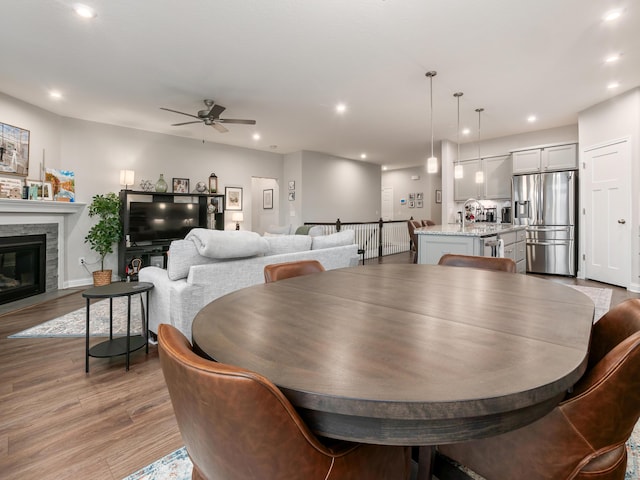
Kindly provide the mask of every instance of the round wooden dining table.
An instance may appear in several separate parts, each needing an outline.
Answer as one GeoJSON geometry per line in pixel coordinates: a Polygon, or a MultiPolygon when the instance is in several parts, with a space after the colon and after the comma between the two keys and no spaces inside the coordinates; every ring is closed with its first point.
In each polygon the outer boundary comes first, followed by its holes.
{"type": "Polygon", "coordinates": [[[377,264],[333,270],[242,289],[215,300],[200,311],[193,323],[194,349],[212,359],[258,372],[273,381],[293,404],[313,431],[322,436],[367,443],[422,446],[456,442],[499,434],[527,424],[550,412],[585,371],[594,310],[592,299],[574,289],[550,280],[523,275],[469,268],[409,264],[377,264]]]}

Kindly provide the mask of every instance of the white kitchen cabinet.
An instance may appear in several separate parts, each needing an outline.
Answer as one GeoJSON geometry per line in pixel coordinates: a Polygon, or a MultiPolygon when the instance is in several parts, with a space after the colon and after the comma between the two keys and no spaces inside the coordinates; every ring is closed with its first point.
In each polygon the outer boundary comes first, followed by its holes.
{"type": "Polygon", "coordinates": [[[577,144],[560,145],[512,152],[513,166],[513,174],[534,173],[550,171],[578,169],[577,144]]]}
{"type": "Polygon", "coordinates": [[[451,254],[483,256],[482,243],[479,237],[471,236],[449,235],[418,235],[418,264],[425,264],[436,265],[444,254],[451,254]]]}
{"type": "Polygon", "coordinates": [[[454,179],[454,196],[456,201],[465,201],[470,198],[478,198],[481,193],[480,186],[482,185],[476,183],[475,179],[477,171],[482,171],[482,164],[480,160],[477,159],[458,162],[463,168],[463,177],[459,179],[454,179]]]}
{"type": "Polygon", "coordinates": [[[526,273],[526,233],[525,229],[524,229],[498,234],[498,238],[502,239],[504,243],[504,257],[513,259],[516,264],[516,269],[517,273],[526,273]]]}
{"type": "Polygon", "coordinates": [[[454,179],[454,197],[455,201],[465,201],[470,198],[483,199],[509,199],[511,196],[511,165],[510,156],[505,155],[503,156],[489,157],[481,159],[462,161],[459,163],[463,168],[463,178],[459,179],[454,179]],[[476,183],[476,172],[482,172],[485,180],[481,183],[476,183]]]}

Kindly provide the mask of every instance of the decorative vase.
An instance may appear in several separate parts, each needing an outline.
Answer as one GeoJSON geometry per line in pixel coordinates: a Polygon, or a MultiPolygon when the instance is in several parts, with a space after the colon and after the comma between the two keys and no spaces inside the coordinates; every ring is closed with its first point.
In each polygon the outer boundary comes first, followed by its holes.
{"type": "Polygon", "coordinates": [[[160,174],[160,177],[156,183],[155,188],[156,192],[158,192],[162,193],[167,192],[168,188],[168,186],[165,180],[164,179],[163,174],[160,174]]]}
{"type": "Polygon", "coordinates": [[[93,271],[93,281],[95,287],[100,286],[109,285],[111,282],[112,270],[102,270],[98,271],[93,271]]]}

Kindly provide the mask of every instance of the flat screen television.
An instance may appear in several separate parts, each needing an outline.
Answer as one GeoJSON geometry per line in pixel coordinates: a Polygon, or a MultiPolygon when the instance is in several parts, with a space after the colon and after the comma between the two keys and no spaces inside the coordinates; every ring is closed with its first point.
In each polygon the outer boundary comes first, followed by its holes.
{"type": "Polygon", "coordinates": [[[195,203],[147,202],[130,202],[129,207],[129,233],[131,242],[154,241],[180,239],[184,238],[191,229],[201,227],[199,217],[199,205],[195,203]]]}

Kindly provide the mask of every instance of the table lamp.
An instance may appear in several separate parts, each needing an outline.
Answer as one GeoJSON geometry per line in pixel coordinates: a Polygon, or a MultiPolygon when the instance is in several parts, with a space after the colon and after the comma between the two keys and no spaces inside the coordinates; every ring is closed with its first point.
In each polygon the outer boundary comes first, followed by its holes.
{"type": "Polygon", "coordinates": [[[135,175],[133,170],[120,170],[120,185],[124,185],[125,186],[125,190],[128,190],[128,186],[134,184],[134,177],[135,175]]]}
{"type": "Polygon", "coordinates": [[[236,222],[236,230],[240,230],[240,227],[239,222],[243,222],[243,213],[241,212],[234,212],[232,215],[231,220],[235,222],[236,222]]]}

